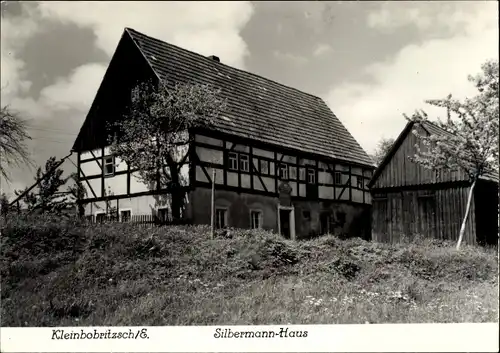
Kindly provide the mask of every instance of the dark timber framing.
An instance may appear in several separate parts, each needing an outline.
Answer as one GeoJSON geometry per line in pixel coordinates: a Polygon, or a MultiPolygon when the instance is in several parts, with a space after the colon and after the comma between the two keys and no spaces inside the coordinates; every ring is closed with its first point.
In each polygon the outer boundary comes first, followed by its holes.
{"type": "MultiPolygon", "coordinates": [[[[296,200],[312,200],[332,202],[341,202],[361,204],[366,202],[365,193],[370,192],[366,186],[371,177],[364,172],[369,170],[366,165],[361,165],[294,150],[218,132],[208,131],[192,131],[189,146],[185,156],[179,164],[179,168],[184,164],[189,164],[189,185],[187,189],[192,190],[197,187],[210,187],[212,176],[206,168],[216,168],[222,170],[222,184],[217,184],[217,189],[245,193],[264,195],[274,197],[278,195],[279,178],[281,165],[286,164],[289,182],[296,185],[296,194],[292,198],[296,200]],[[228,174],[229,152],[247,155],[249,166],[248,171],[242,171],[239,157],[238,160],[238,170],[229,170],[233,173],[237,173],[237,187],[228,185],[228,174]],[[222,152],[222,164],[204,161],[199,158],[196,147],[222,152]],[[320,198],[319,187],[333,187],[333,198],[320,198]],[[195,135],[202,137],[216,139],[222,142],[220,146],[202,142],[196,140],[195,135]],[[310,190],[308,172],[311,168],[314,172],[313,194],[309,195],[306,190],[310,190]],[[319,182],[319,172],[328,173],[332,176],[331,182],[319,182]],[[336,173],[348,176],[347,182],[341,185],[337,184],[336,173]],[[200,168],[208,183],[197,180],[196,168],[200,168]],[[270,191],[263,178],[272,178],[274,183],[274,191],[270,191]],[[255,149],[260,149],[272,154],[273,158],[265,157],[255,153],[255,149]],[[363,178],[363,188],[358,188],[357,183],[352,183],[352,177],[363,178]],[[244,188],[242,184],[242,175],[249,175],[249,185],[244,188]],[[353,190],[359,190],[363,195],[357,200],[353,200],[353,190]],[[248,152],[238,152],[238,145],[248,146],[248,152]],[[312,160],[314,164],[300,164],[303,159],[312,160]],[[292,163],[283,160],[286,155],[295,159],[292,163]],[[348,168],[348,170],[336,170],[337,164],[348,168]],[[352,168],[359,168],[361,173],[353,173],[352,168]],[[267,165],[267,171],[261,171],[261,165],[267,165]],[[341,199],[347,189],[349,197],[341,199]],[[296,168],[296,172],[291,175],[290,168],[296,168]],[[300,192],[302,184],[306,194],[300,192]],[[340,193],[336,192],[338,187],[342,187],[340,193]],[[260,189],[255,188],[257,182],[260,189]],[[186,158],[190,159],[186,163],[186,158]]],[[[147,195],[158,195],[169,191],[158,184],[155,190],[135,193],[131,191],[131,174],[138,171],[127,166],[126,170],[115,171],[113,176],[126,175],[127,184],[125,195],[106,195],[104,179],[112,176],[105,176],[103,160],[105,156],[105,148],[101,147],[101,157],[96,157],[93,151],[89,151],[93,158],[82,159],[80,155],[78,163],[80,168],[84,164],[94,162],[101,168],[101,173],[87,176],[82,174],[82,180],[90,187],[89,180],[101,178],[102,196],[85,199],[84,203],[133,197],[147,195]]]]}

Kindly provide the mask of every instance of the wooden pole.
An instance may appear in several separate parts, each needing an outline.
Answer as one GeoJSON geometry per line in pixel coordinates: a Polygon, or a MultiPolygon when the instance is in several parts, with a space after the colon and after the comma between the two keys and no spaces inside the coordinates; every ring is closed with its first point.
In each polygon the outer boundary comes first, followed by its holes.
{"type": "Polygon", "coordinates": [[[211,202],[211,239],[214,239],[215,231],[215,182],[216,172],[215,168],[213,168],[212,173],[212,183],[211,202]]]}
{"type": "Polygon", "coordinates": [[[46,179],[49,175],[62,165],[65,160],[73,154],[73,151],[65,157],[60,160],[52,169],[48,171],[39,179],[31,186],[22,193],[14,200],[8,205],[13,205],[17,203],[18,206],[19,204],[19,200],[21,199],[27,194],[36,186],[42,181],[46,179]]]}

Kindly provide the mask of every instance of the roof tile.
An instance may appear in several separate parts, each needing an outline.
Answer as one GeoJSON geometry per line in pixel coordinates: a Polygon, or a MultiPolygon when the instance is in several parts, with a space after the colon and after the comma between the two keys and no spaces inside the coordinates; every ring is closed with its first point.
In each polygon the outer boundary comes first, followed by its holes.
{"type": "Polygon", "coordinates": [[[228,102],[228,109],[223,118],[217,120],[215,128],[236,135],[266,142],[359,164],[373,166],[372,160],[328,107],[320,98],[245,71],[228,66],[203,56],[148,36],[129,28],[124,29],[140,49],[157,75],[164,80],[179,82],[195,82],[203,84],[209,84],[221,89],[228,102]]]}

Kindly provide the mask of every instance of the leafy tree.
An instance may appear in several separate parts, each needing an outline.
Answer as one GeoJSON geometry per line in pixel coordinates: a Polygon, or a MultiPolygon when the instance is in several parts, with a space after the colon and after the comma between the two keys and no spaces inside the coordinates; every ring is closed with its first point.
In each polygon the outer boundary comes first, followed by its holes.
{"type": "Polygon", "coordinates": [[[3,106],[0,110],[0,174],[5,180],[10,181],[8,170],[9,167],[13,167],[27,165],[32,165],[32,162],[25,143],[25,141],[31,139],[27,132],[27,125],[25,120],[21,118],[17,112],[11,110],[9,106],[3,106]]]}
{"type": "MultiPolygon", "coordinates": [[[[476,96],[461,101],[453,99],[451,95],[444,99],[427,101],[428,104],[439,107],[446,108],[448,118],[444,121],[438,120],[436,124],[448,133],[439,136],[435,135],[427,136],[419,134],[417,130],[412,131],[425,148],[421,148],[417,143],[417,153],[411,159],[429,169],[436,170],[454,170],[461,169],[465,171],[469,177],[471,184],[469,192],[466,210],[461,227],[457,244],[457,251],[462,242],[473,193],[478,178],[488,172],[494,171],[498,172],[499,101],[498,80],[498,61],[489,61],[482,65],[482,73],[474,77],[469,76],[469,81],[475,84],[479,92],[476,96]]],[[[417,121],[424,121],[429,118],[424,111],[417,112],[410,119],[417,121]]]]}
{"type": "Polygon", "coordinates": [[[382,138],[379,142],[372,157],[378,167],[380,164],[387,154],[394,143],[395,140],[392,138],[382,138]]]}
{"type": "Polygon", "coordinates": [[[167,187],[170,191],[172,214],[173,220],[179,220],[184,206],[184,194],[181,188],[184,181],[180,171],[180,163],[187,152],[189,137],[188,129],[213,126],[215,119],[226,107],[226,101],[219,96],[219,91],[206,85],[190,84],[176,84],[170,85],[165,82],[157,84],[146,82],[138,85],[132,90],[131,103],[124,119],[111,124],[109,132],[109,138],[112,143],[111,152],[129,165],[131,169],[139,169],[141,181],[153,188],[159,185],[167,187]]]}
{"type": "MultiPolygon", "coordinates": [[[[75,200],[71,198],[72,192],[81,192],[78,187],[72,187],[66,192],[60,192],[61,187],[65,185],[67,181],[74,178],[74,175],[70,175],[67,179],[62,177],[63,171],[60,167],[56,168],[54,167],[60,162],[56,161],[56,157],[50,157],[45,164],[44,170],[40,167],[38,167],[34,180],[37,181],[47,174],[46,178],[37,184],[37,192],[30,192],[24,196],[24,203],[27,205],[28,211],[38,210],[43,213],[48,212],[53,212],[57,213],[65,209],[74,204],[75,200]]],[[[20,191],[16,191],[17,196],[21,195],[27,188],[20,191]]]]}

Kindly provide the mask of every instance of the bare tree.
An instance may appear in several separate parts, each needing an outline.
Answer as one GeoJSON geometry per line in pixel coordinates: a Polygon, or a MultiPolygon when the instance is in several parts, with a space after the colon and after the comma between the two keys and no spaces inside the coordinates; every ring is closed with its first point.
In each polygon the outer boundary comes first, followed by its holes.
{"type": "Polygon", "coordinates": [[[133,89],[131,103],[126,116],[121,120],[110,124],[109,137],[111,144],[111,152],[125,162],[130,168],[139,170],[141,181],[152,187],[162,185],[169,190],[171,197],[172,218],[176,220],[180,219],[184,201],[184,194],[181,189],[183,178],[180,172],[181,164],[186,155],[189,142],[189,129],[203,127],[208,128],[214,125],[215,119],[226,107],[226,101],[219,96],[219,91],[206,85],[190,84],[178,84],[168,85],[165,81],[158,84],[147,82],[140,84],[133,89]]]}
{"type": "MultiPolygon", "coordinates": [[[[474,77],[469,76],[469,80],[475,84],[479,92],[475,97],[461,101],[454,99],[450,95],[445,99],[427,101],[428,104],[439,107],[446,108],[448,118],[444,121],[438,120],[436,124],[449,134],[427,136],[419,134],[417,130],[412,131],[423,145],[416,144],[417,152],[412,160],[429,169],[436,170],[453,170],[462,169],[468,174],[471,184],[465,213],[462,223],[457,244],[457,250],[459,249],[462,241],[469,212],[474,188],[478,179],[487,172],[496,171],[498,174],[499,123],[498,61],[489,61],[482,65],[482,73],[474,77]]],[[[421,111],[415,113],[410,119],[417,121],[424,121],[429,118],[425,112],[421,111]]]]}
{"type": "Polygon", "coordinates": [[[19,114],[8,107],[10,106],[3,106],[0,111],[0,174],[5,180],[10,181],[10,177],[8,171],[9,168],[27,165],[31,166],[33,163],[28,152],[26,141],[32,139],[27,132],[27,125],[25,120],[21,118],[19,114]]]}

